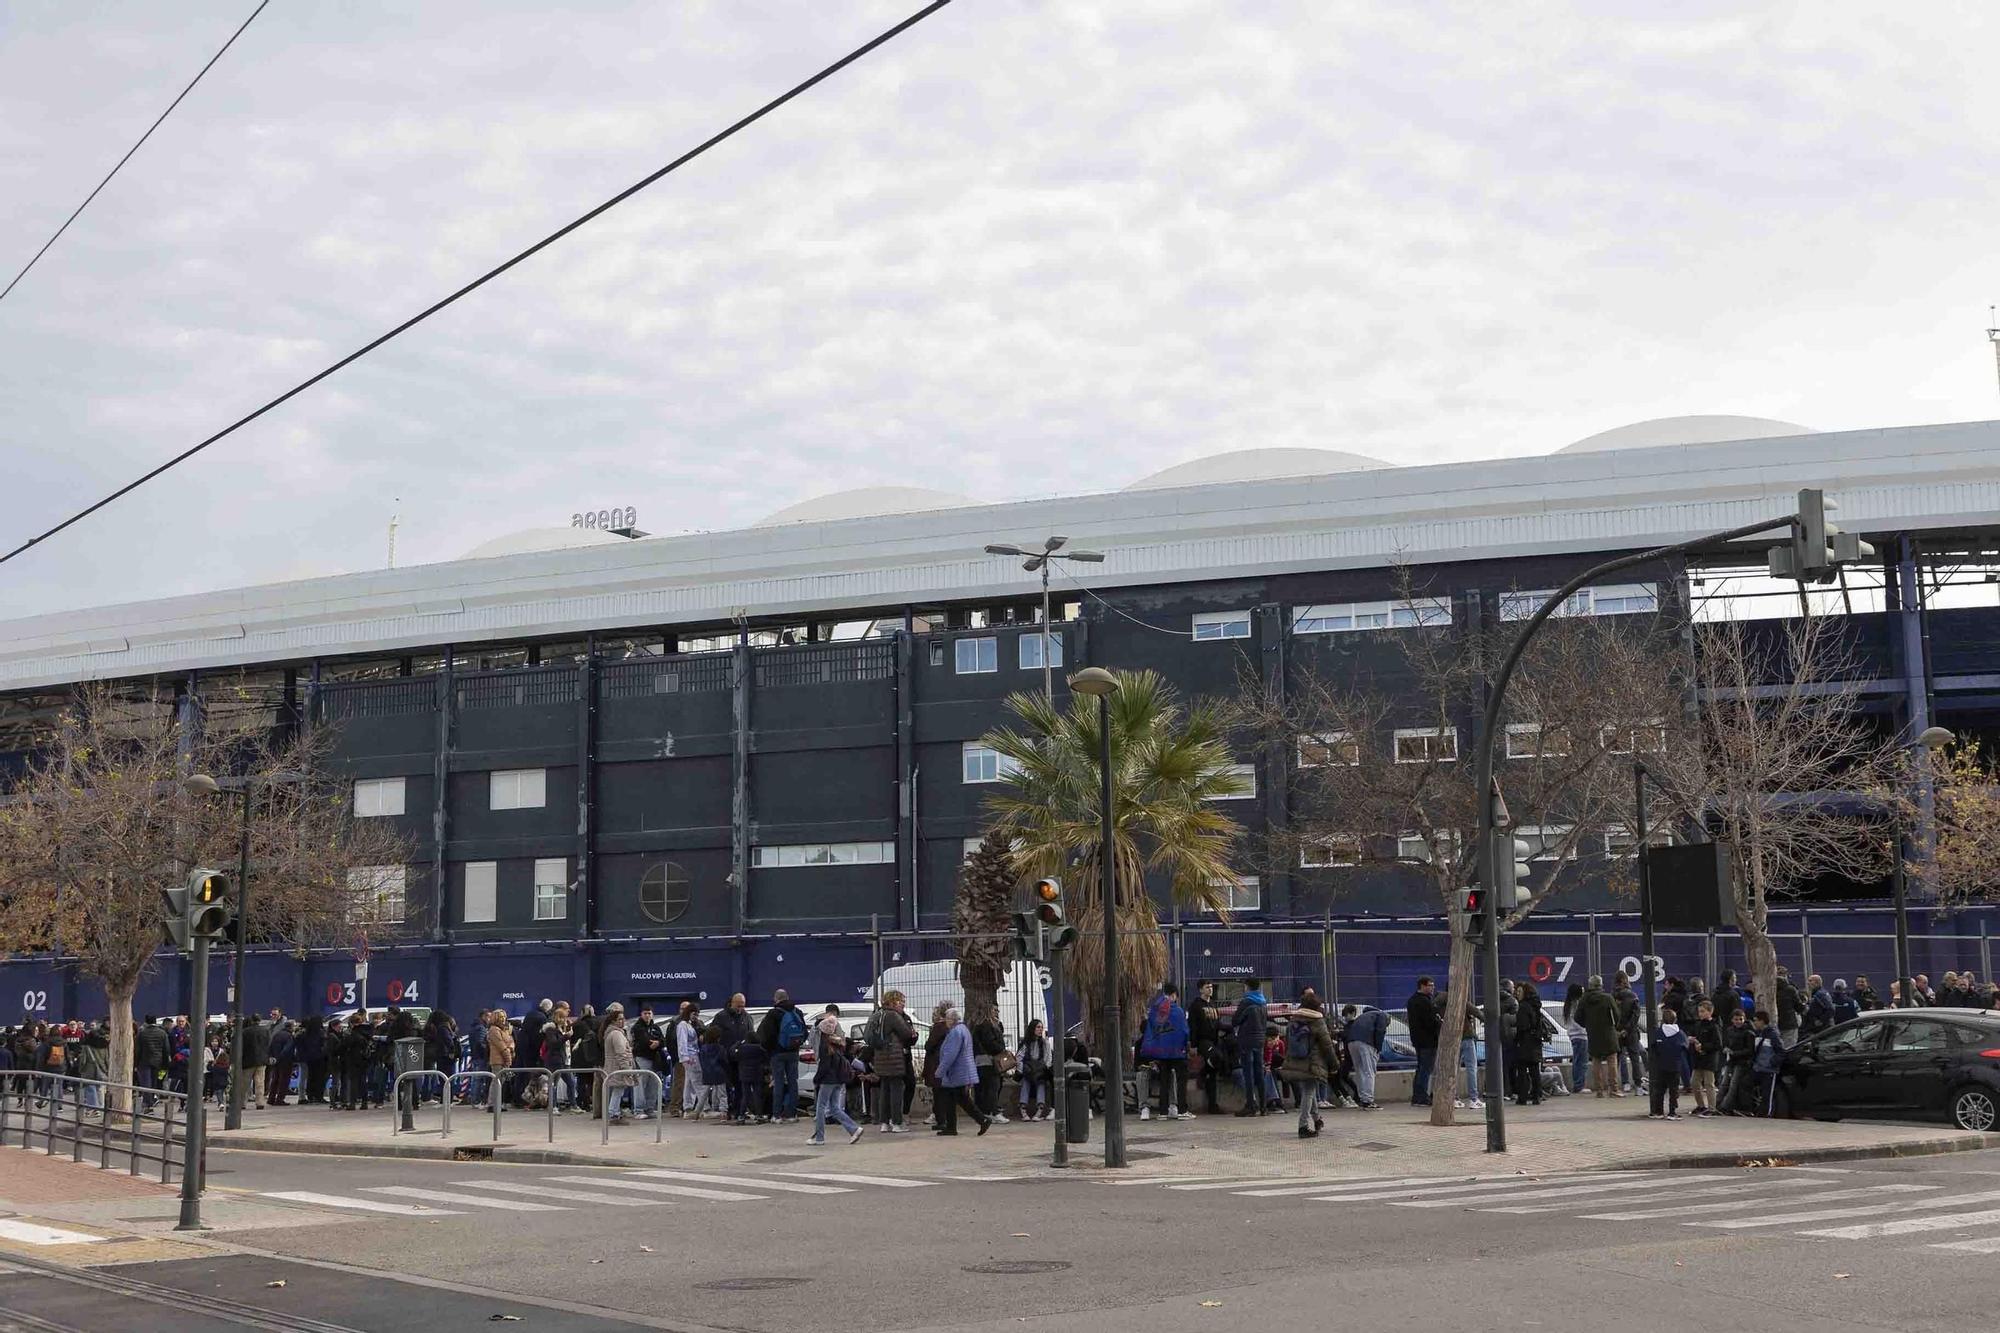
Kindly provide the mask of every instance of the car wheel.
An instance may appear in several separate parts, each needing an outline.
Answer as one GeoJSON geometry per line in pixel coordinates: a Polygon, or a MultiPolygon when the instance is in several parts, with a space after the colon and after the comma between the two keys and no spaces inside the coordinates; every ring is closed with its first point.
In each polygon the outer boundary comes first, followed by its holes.
{"type": "Polygon", "coordinates": [[[2000,1118],[2000,1097],[1994,1090],[1981,1085],[1969,1085],[1959,1089],[1952,1097],[1952,1120],[1961,1129],[1979,1132],[1992,1132],[2000,1118]]]}

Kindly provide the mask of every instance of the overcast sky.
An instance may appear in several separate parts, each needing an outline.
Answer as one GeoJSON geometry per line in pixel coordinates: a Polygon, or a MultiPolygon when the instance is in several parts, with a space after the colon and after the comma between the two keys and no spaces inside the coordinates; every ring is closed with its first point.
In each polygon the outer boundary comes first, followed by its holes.
{"type": "MultiPolygon", "coordinates": [[[[0,570],[0,616],[383,566],[393,497],[402,497],[401,564],[446,559],[511,528],[566,524],[573,509],[631,503],[652,532],[733,527],[812,494],[869,483],[922,484],[998,498],[1105,489],[1203,453],[1262,446],[1330,446],[1406,463],[1537,452],[1637,419],[1709,411],[1771,416],[1828,429],[2000,417],[1985,307],[1999,298],[2000,24],[1990,3],[1479,4],[960,0],[873,56],[436,319],[144,490],[0,570]]],[[[668,159],[916,7],[863,0],[592,5],[276,1],[0,309],[0,533],[7,547],[227,422],[668,159]]],[[[10,277],[255,4],[16,1],[0,8],[0,279],[10,277]]]]}

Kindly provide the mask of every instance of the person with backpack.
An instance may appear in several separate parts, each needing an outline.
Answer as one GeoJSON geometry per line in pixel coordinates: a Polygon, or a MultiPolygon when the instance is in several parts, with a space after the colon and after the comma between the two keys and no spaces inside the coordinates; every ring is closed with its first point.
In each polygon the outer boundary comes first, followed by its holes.
{"type": "Polygon", "coordinates": [[[830,1005],[817,1024],[815,1032],[815,1059],[816,1079],[813,1133],[807,1141],[810,1146],[824,1146],[827,1119],[835,1119],[848,1131],[850,1146],[862,1139],[863,1130],[852,1118],[846,1108],[847,1091],[855,1073],[848,1049],[848,1040],[842,1030],[839,1007],[830,1005]]]}
{"type": "Polygon", "coordinates": [[[1033,1019],[1017,1048],[1016,1055],[1019,1072],[1019,1101],[1022,1121],[1048,1120],[1052,1112],[1052,1046],[1041,1019],[1033,1019]]]}
{"type": "Polygon", "coordinates": [[[1814,973],[1807,978],[1807,993],[1809,997],[1799,1025],[1799,1032],[1802,1037],[1814,1036],[1832,1026],[1834,1021],[1833,999],[1825,987],[1821,975],[1814,973]]]}
{"type": "Polygon", "coordinates": [[[799,1117],[800,1054],[808,1039],[808,1024],[785,989],[779,989],[774,993],[772,1006],[758,1025],[757,1040],[768,1059],[771,1079],[771,1119],[781,1123],[794,1123],[799,1117]]]}
{"type": "Polygon", "coordinates": [[[1238,1077],[1244,1090],[1244,1107],[1236,1113],[1239,1118],[1266,1114],[1265,1091],[1266,1068],[1264,1034],[1268,1021],[1268,1000],[1261,989],[1260,980],[1252,978],[1248,989],[1236,1005],[1230,1026],[1237,1050],[1238,1077]]]}
{"type": "Polygon", "coordinates": [[[1758,1114],[1768,1117],[1775,1115],[1775,1099],[1787,1049],[1780,1032],[1772,1025],[1769,1011],[1759,1010],[1753,1019],[1756,1029],[1750,1064],[1752,1076],[1756,1079],[1758,1114]]]}
{"type": "Polygon", "coordinates": [[[1315,990],[1306,988],[1289,1017],[1286,1028],[1284,1066],[1286,1076],[1292,1085],[1299,1107],[1298,1138],[1316,1137],[1324,1126],[1316,1106],[1318,1087],[1328,1080],[1330,1070],[1337,1064],[1338,1056],[1315,990]]]}
{"type": "MultiPolygon", "coordinates": [[[[1140,1058],[1154,1063],[1159,1090],[1159,1115],[1164,1119],[1193,1119],[1192,1113],[1180,1109],[1184,1099],[1190,1037],[1189,1016],[1179,1003],[1177,986],[1168,980],[1150,1005],[1142,1027],[1138,1050],[1140,1058]]],[[[1139,1113],[1140,1120],[1151,1120],[1153,1113],[1151,1106],[1141,1106],[1139,1113]]]]}
{"type": "Polygon", "coordinates": [[[905,1133],[909,1101],[905,1091],[913,1080],[909,1052],[917,1043],[916,1028],[905,1012],[906,998],[899,989],[886,992],[869,1020],[865,1033],[874,1073],[877,1077],[875,1119],[882,1133],[905,1133]]]}

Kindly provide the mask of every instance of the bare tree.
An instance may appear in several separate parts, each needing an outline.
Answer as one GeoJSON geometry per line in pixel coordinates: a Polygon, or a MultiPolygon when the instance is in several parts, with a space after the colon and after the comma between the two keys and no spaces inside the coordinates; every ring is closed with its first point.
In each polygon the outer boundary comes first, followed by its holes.
{"type": "MultiPolygon", "coordinates": [[[[1474,759],[1485,666],[1503,649],[1512,626],[1447,625],[1405,577],[1399,597],[1408,626],[1372,636],[1391,653],[1357,652],[1350,661],[1304,665],[1280,692],[1246,680],[1247,725],[1290,755],[1295,766],[1290,826],[1271,835],[1262,855],[1272,868],[1402,865],[1438,897],[1451,930],[1443,1033],[1455,1043],[1473,1002],[1475,947],[1467,938],[1460,891],[1476,877],[1474,759]]],[[[1636,616],[1553,620],[1530,645],[1508,696],[1507,734],[1499,776],[1517,837],[1531,844],[1537,868],[1526,902],[1502,914],[1502,931],[1518,925],[1551,897],[1593,876],[1624,880],[1626,864],[1597,855],[1631,820],[1631,756],[1669,747],[1682,723],[1675,639],[1658,618],[1636,616]]],[[[1452,1124],[1457,1062],[1440,1058],[1433,1082],[1432,1122],[1452,1124]]]]}
{"type": "Polygon", "coordinates": [[[965,996],[965,1018],[968,1024],[995,1016],[998,1006],[998,988],[1012,960],[1011,914],[1015,881],[1011,838],[1002,832],[988,832],[963,865],[953,908],[953,930],[961,985],[965,996]]]}
{"type": "MultiPolygon", "coordinates": [[[[1976,743],[1960,740],[1931,757],[1934,797],[1932,841],[1928,850],[1918,845],[1906,868],[1912,883],[1924,886],[1940,907],[2000,900],[2000,775],[1976,743]]],[[[1906,814],[1912,828],[1918,828],[1914,809],[1906,814]]]]}
{"type": "Polygon", "coordinates": [[[239,800],[191,795],[181,781],[194,772],[251,782],[251,939],[283,942],[299,949],[343,942],[374,913],[366,889],[353,886],[349,872],[361,866],[404,865],[410,854],[405,840],[384,821],[353,819],[349,789],[329,768],[330,731],[275,729],[266,709],[217,697],[199,726],[181,726],[170,696],[120,697],[105,687],[90,687],[59,714],[0,810],[0,950],[53,950],[73,956],[81,973],[105,987],[112,1021],[108,1078],[129,1083],[132,1070],[132,997],[163,944],[162,891],[198,865],[236,871],[242,815],[239,800]]]}
{"type": "Polygon", "coordinates": [[[1769,904],[1821,876],[1836,875],[1863,880],[1878,879],[1894,867],[1890,837],[1904,800],[1905,763],[1899,746],[1860,715],[1857,695],[1841,686],[1858,673],[1836,620],[1825,617],[1774,622],[1723,622],[1698,625],[1694,632],[1694,676],[1699,702],[1691,744],[1678,746],[1651,767],[1680,808],[1697,812],[1716,837],[1732,845],[1735,912],[1756,994],[1767,999],[1776,992],[1776,950],[1768,932],[1769,904]]]}

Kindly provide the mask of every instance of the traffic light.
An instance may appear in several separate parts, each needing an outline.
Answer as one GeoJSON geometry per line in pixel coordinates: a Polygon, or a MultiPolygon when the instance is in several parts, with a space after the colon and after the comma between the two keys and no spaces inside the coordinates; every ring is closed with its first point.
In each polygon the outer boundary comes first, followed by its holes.
{"type": "Polygon", "coordinates": [[[1483,885],[1475,883],[1466,887],[1462,892],[1462,908],[1465,918],[1463,929],[1466,938],[1475,942],[1483,940],[1485,935],[1485,916],[1486,894],[1483,885]]]}
{"type": "Polygon", "coordinates": [[[1774,547],[1769,554],[1769,573],[1774,577],[1821,583],[1832,582],[1841,566],[1875,556],[1874,547],[1828,521],[1827,514],[1838,509],[1837,502],[1826,499],[1822,490],[1815,488],[1800,489],[1798,500],[1798,518],[1789,547],[1774,547]]]}
{"type": "Polygon", "coordinates": [[[1034,913],[1042,927],[1046,950],[1064,949],[1074,944],[1078,935],[1076,927],[1067,921],[1062,900],[1062,885],[1054,877],[1037,880],[1032,892],[1035,904],[1034,913]]]}
{"type": "Polygon", "coordinates": [[[1046,949],[1044,927],[1040,918],[1034,911],[1012,912],[1014,953],[1017,959],[1039,962],[1046,958],[1046,949]]]}
{"type": "Polygon", "coordinates": [[[191,947],[191,938],[188,931],[187,908],[190,890],[184,885],[161,888],[160,895],[164,910],[164,933],[178,953],[187,954],[191,947]]]}
{"type": "Polygon", "coordinates": [[[225,873],[210,869],[197,869],[190,872],[185,891],[185,931],[190,940],[196,937],[220,938],[229,923],[232,912],[229,877],[225,873]]]}
{"type": "Polygon", "coordinates": [[[1497,910],[1507,912],[1522,905],[1531,896],[1526,882],[1530,871],[1528,862],[1534,850],[1529,843],[1515,838],[1505,830],[1496,830],[1493,861],[1498,889],[1497,910]]]}

